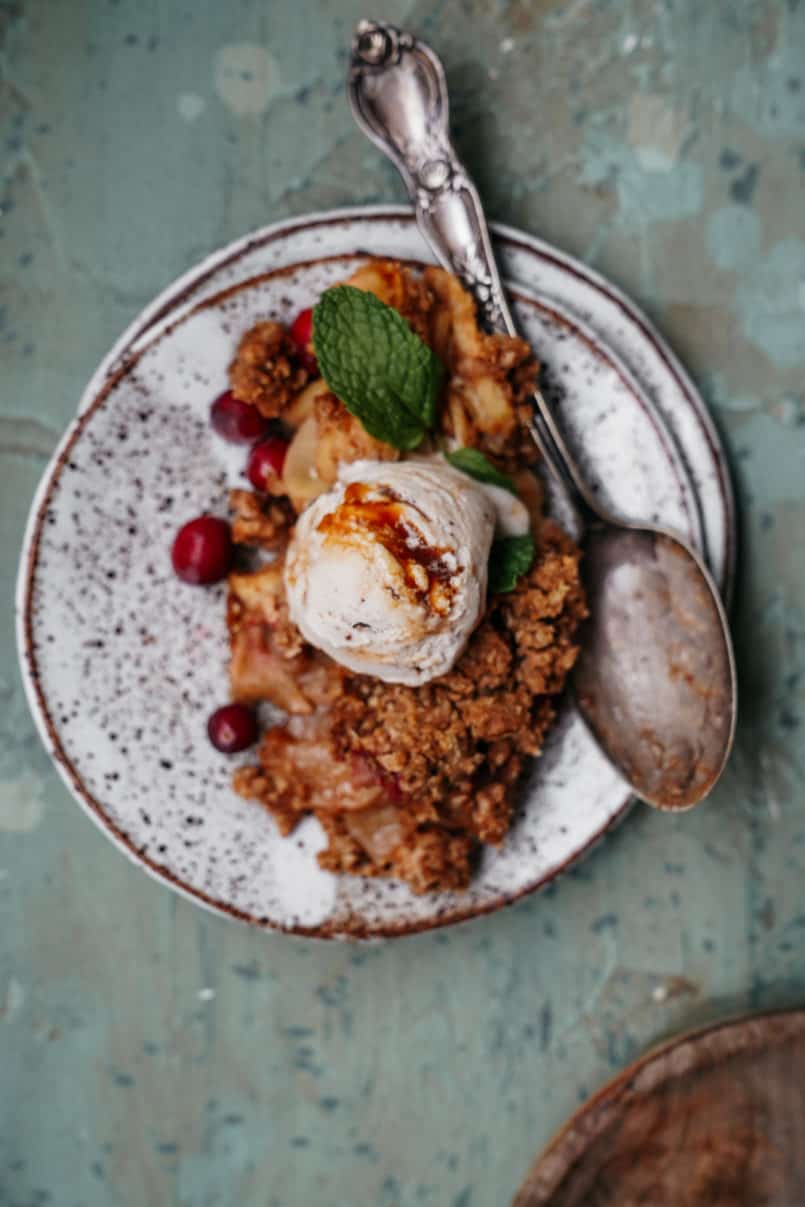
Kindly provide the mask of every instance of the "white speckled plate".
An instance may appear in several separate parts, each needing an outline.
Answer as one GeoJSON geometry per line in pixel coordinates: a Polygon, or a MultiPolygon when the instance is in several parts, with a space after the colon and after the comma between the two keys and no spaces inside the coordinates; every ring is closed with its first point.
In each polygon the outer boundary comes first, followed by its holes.
{"type": "MultiPolygon", "coordinates": [[[[236,797],[228,785],[233,763],[211,749],[204,730],[209,711],[225,699],[227,651],[223,587],[201,590],[180,585],[171,572],[169,550],[177,525],[203,510],[226,511],[226,489],[237,482],[243,456],[210,433],[208,403],[226,386],[226,368],[240,334],[259,318],[289,319],[329,284],[346,276],[367,253],[417,260],[430,259],[407,209],[346,210],[305,218],[253,234],[209,258],[162,294],[127,331],[95,374],[36,494],[26,537],[18,588],[18,632],[25,684],[42,738],[74,796],[117,845],[152,874],[207,906],[252,922],[313,935],[391,936],[448,923],[489,911],[545,884],[589,848],[628,807],[628,793],[568,702],[527,787],[521,815],[502,851],[487,850],[470,892],[416,897],[398,883],[333,877],[319,869],[314,856],[323,842],[317,823],[309,819],[289,839],[281,839],[266,812],[236,797]]],[[[624,516],[660,520],[703,548],[724,589],[729,590],[734,556],[733,510],[728,475],[715,431],[694,388],[666,346],[629,302],[584,266],[525,235],[498,227],[497,245],[518,321],[543,361],[571,440],[603,497],[624,516]]]]}

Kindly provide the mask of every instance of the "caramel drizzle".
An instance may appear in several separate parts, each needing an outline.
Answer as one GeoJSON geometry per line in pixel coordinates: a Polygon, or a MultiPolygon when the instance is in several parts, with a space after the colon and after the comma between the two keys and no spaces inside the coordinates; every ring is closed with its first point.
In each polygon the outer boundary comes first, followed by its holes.
{"type": "Polygon", "coordinates": [[[426,602],[435,611],[443,615],[449,611],[453,594],[452,579],[456,572],[456,567],[451,568],[446,559],[453,551],[430,545],[422,532],[405,514],[406,509],[418,510],[413,504],[405,504],[390,488],[353,483],[346,487],[344,499],[335,511],[323,517],[316,528],[328,539],[348,541],[350,537],[368,534],[385,548],[402,568],[405,584],[417,600],[426,602]]]}

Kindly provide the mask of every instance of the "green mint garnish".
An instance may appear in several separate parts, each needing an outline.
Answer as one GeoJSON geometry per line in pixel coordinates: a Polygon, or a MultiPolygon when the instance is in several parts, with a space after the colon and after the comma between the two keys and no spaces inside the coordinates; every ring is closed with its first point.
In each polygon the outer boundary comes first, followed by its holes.
{"type": "Polygon", "coordinates": [[[449,463],[478,481],[490,484],[504,488],[512,493],[516,494],[516,488],[512,479],[493,465],[481,451],[473,448],[466,447],[450,452],[446,452],[445,456],[449,463]]]}
{"type": "Polygon", "coordinates": [[[328,387],[360,421],[370,435],[403,451],[415,449],[436,421],[437,405],[444,372],[442,364],[425,342],[415,334],[399,313],[368,292],[342,284],[325,291],[313,311],[313,344],[320,371],[328,387]]]}
{"type": "Polygon", "coordinates": [[[490,554],[489,567],[488,589],[490,593],[505,593],[514,590],[519,579],[531,569],[535,556],[535,545],[533,535],[529,533],[523,536],[502,538],[493,542],[490,554]]]}

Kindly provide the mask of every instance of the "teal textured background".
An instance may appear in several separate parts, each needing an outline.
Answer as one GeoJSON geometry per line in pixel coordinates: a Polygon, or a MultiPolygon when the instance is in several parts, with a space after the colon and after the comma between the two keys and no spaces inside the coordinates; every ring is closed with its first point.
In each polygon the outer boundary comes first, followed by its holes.
{"type": "Polygon", "coordinates": [[[15,666],[12,588],[26,511],[38,477],[95,364],[134,314],[175,275],[223,242],[275,218],[337,204],[402,199],[395,172],[354,128],[344,97],[345,54],[358,0],[16,0],[0,4],[2,184],[0,195],[0,536],[3,556],[0,685],[0,1201],[4,1206],[363,1207],[487,1207],[508,1202],[536,1152],[579,1101],[652,1041],[693,1023],[749,1008],[800,1002],[805,992],[805,833],[802,720],[805,619],[805,5],[781,0],[632,0],[482,0],[388,3],[383,14],[431,39],[448,66],[457,140],[494,217],[538,233],[605,272],[644,306],[684,359],[713,409],[732,455],[742,512],[742,557],[735,624],[744,695],[737,749],[725,779],[706,807],[675,819],[640,808],[582,865],[543,895],[460,929],[369,948],[309,944],[211,918],[131,867],[73,805],[36,740],[15,666]]]}

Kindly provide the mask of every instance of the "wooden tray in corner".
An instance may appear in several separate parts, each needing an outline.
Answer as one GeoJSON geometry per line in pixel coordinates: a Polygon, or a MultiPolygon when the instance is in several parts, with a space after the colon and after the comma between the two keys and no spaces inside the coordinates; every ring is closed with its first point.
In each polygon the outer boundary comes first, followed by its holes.
{"type": "Polygon", "coordinates": [[[805,1010],[766,1014],[707,1027],[657,1047],[621,1073],[578,1110],[535,1163],[515,1199],[513,1207],[693,1207],[802,1207],[805,1203],[805,1010]]]}

